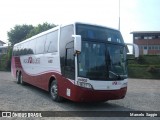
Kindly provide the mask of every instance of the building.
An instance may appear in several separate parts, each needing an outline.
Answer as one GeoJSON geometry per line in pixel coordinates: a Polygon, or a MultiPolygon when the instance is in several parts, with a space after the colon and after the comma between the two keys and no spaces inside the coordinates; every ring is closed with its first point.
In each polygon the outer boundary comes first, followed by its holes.
{"type": "Polygon", "coordinates": [[[135,31],[130,33],[133,34],[133,43],[138,45],[139,46],[140,54],[143,55],[160,55],[160,31],[135,31]]]}
{"type": "Polygon", "coordinates": [[[0,46],[0,55],[5,54],[7,54],[8,50],[8,46],[0,46]]]}
{"type": "Polygon", "coordinates": [[[4,46],[2,45],[7,44],[5,43],[4,42],[0,40],[0,46],[4,46]]]}
{"type": "Polygon", "coordinates": [[[6,54],[8,50],[8,46],[2,46],[7,43],[4,43],[4,42],[0,40],[0,55],[5,54],[6,54]]]}

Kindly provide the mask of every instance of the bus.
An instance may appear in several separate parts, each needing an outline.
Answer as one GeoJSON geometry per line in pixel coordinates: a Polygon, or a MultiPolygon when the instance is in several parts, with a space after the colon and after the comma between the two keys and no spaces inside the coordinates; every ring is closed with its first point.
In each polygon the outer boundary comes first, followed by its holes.
{"type": "MultiPolygon", "coordinates": [[[[90,24],[78,22],[73,23],[65,25],[61,25],[41,33],[21,42],[14,45],[13,50],[11,69],[12,75],[16,79],[18,84],[23,84],[28,83],[32,85],[40,88],[49,92],[53,100],[58,102],[63,100],[64,98],[72,101],[79,102],[94,102],[121,99],[125,97],[127,89],[127,48],[125,44],[121,34],[118,30],[99,25],[90,24]]],[[[136,53],[137,58],[137,47],[134,52],[136,53]]]]}

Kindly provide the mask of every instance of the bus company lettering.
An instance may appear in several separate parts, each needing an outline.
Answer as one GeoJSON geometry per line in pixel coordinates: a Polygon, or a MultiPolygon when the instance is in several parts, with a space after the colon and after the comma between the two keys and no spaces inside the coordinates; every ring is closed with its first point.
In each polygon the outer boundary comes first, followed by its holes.
{"type": "Polygon", "coordinates": [[[24,63],[33,64],[40,64],[40,58],[35,58],[29,57],[26,59],[24,59],[24,63]]]}
{"type": "Polygon", "coordinates": [[[121,85],[121,82],[119,81],[114,81],[113,80],[112,85],[121,85]]]}
{"type": "Polygon", "coordinates": [[[78,81],[83,82],[87,82],[87,78],[78,78],[78,81]]]}

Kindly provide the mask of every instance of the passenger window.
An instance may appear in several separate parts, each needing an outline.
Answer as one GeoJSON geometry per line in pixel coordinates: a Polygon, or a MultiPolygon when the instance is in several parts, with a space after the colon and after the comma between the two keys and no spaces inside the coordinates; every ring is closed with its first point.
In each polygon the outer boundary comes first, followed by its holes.
{"type": "Polygon", "coordinates": [[[42,36],[38,38],[36,38],[36,54],[39,54],[44,53],[44,49],[46,37],[46,35],[42,36]]]}
{"type": "Polygon", "coordinates": [[[55,32],[52,32],[48,34],[47,33],[47,37],[45,47],[45,52],[51,53],[52,52],[57,52],[58,50],[58,46],[57,48],[58,44],[58,31],[53,31],[55,32]]]}
{"type": "Polygon", "coordinates": [[[26,54],[35,54],[35,52],[36,40],[34,39],[30,41],[29,41],[27,45],[28,45],[26,48],[26,54]]]}

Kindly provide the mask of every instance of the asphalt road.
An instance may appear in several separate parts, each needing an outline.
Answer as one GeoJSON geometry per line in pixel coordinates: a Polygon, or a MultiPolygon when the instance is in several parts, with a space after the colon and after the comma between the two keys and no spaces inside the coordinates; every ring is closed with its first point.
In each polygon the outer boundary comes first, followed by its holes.
{"type": "MultiPolygon", "coordinates": [[[[49,95],[47,92],[30,85],[26,85],[24,86],[17,84],[15,80],[12,78],[11,73],[7,72],[0,72],[0,111],[160,111],[160,80],[154,80],[132,79],[128,79],[128,89],[127,94],[125,98],[121,100],[115,100],[102,103],[77,103],[66,100],[64,102],[60,103],[55,102],[51,100],[49,95]]],[[[141,117],[131,118],[113,117],[109,118],[103,117],[71,117],[63,117],[64,120],[65,119],[69,119],[67,120],[74,119],[83,120],[83,119],[87,120],[88,119],[102,119],[107,120],[105,119],[123,120],[133,119],[140,120],[142,119],[146,120],[150,120],[154,119],[149,117],[145,118],[141,117]]],[[[62,119],[62,118],[56,117],[54,118],[40,118],[43,119],[62,119]]],[[[155,118],[155,119],[159,120],[160,120],[160,118],[155,118]]],[[[14,119],[18,119],[16,118],[11,118],[14,119]]],[[[29,119],[33,119],[35,118],[31,118],[29,119]]]]}

